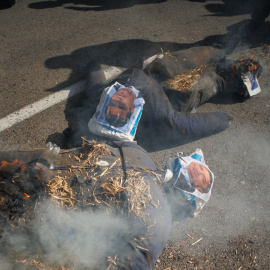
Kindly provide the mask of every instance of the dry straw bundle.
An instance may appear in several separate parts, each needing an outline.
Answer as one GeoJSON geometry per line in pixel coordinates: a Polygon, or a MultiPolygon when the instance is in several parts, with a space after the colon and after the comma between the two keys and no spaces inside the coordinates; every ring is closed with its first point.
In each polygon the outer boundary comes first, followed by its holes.
{"type": "Polygon", "coordinates": [[[46,187],[45,191],[51,198],[54,201],[59,205],[57,206],[68,208],[73,208],[75,204],[75,196],[72,189],[68,184],[65,178],[58,175],[54,178],[46,183],[46,187]]]}
{"type": "Polygon", "coordinates": [[[87,141],[83,138],[82,151],[80,155],[73,155],[77,165],[71,165],[67,175],[63,176],[61,172],[51,180],[46,182],[46,192],[49,196],[51,200],[55,202],[59,207],[70,209],[82,206],[94,206],[94,210],[102,206],[106,206],[108,210],[119,211],[125,206],[129,212],[144,219],[144,211],[148,203],[154,206],[158,207],[158,202],[154,202],[150,193],[150,183],[145,178],[145,174],[150,173],[156,175],[154,172],[142,169],[139,170],[135,168],[129,169],[125,179],[120,159],[116,159],[115,162],[104,170],[99,170],[96,162],[111,154],[105,144],[87,141]],[[73,189],[67,182],[67,178],[74,177],[74,173],[79,178],[85,180],[81,185],[79,189],[73,189]],[[89,178],[91,181],[89,185],[89,178]]]}
{"type": "Polygon", "coordinates": [[[24,259],[22,260],[16,260],[16,261],[19,267],[20,263],[21,264],[30,268],[30,269],[45,270],[75,270],[73,269],[62,266],[58,267],[60,266],[49,265],[37,259],[24,259]]]}
{"type": "Polygon", "coordinates": [[[175,76],[175,77],[168,79],[164,84],[164,86],[166,86],[172,89],[180,91],[189,91],[194,83],[198,81],[202,73],[206,66],[205,65],[201,65],[185,73],[180,74],[175,76]]]}
{"type": "Polygon", "coordinates": [[[127,178],[125,181],[122,175],[117,175],[109,178],[94,189],[93,193],[89,195],[92,198],[94,198],[94,202],[100,204],[106,204],[107,206],[115,208],[119,210],[123,209],[123,205],[126,205],[128,212],[133,214],[138,217],[142,218],[144,221],[145,213],[145,209],[147,208],[147,204],[150,204],[158,208],[159,202],[154,201],[151,195],[150,190],[150,184],[145,178],[146,171],[139,171],[132,169],[127,172],[127,178]]]}
{"type": "Polygon", "coordinates": [[[78,202],[76,202],[78,196],[75,193],[72,188],[68,183],[67,180],[68,177],[74,177],[74,173],[78,178],[84,171],[87,178],[89,174],[94,175],[97,167],[97,161],[106,156],[110,155],[110,151],[108,149],[105,144],[94,142],[96,141],[90,142],[83,137],[83,142],[79,156],[75,155],[73,156],[74,162],[72,163],[77,165],[69,165],[68,175],[63,175],[63,172],[60,171],[54,178],[46,182],[45,191],[52,201],[56,202],[58,206],[70,209],[75,207],[78,202]]]}

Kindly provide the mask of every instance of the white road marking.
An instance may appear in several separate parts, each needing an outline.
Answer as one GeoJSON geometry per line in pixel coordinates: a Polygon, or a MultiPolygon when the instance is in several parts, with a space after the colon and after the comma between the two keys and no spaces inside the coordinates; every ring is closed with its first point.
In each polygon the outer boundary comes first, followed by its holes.
{"type": "Polygon", "coordinates": [[[114,78],[123,72],[123,69],[122,69],[112,66],[109,67],[103,70],[106,80],[110,80],[114,78]]]}
{"type": "MultiPolygon", "coordinates": [[[[46,97],[23,108],[0,119],[0,132],[1,132],[31,117],[36,114],[45,110],[81,92],[85,86],[85,79],[72,85],[66,89],[61,90],[46,97]]],[[[118,75],[124,71],[119,68],[111,66],[103,70],[106,78],[108,80],[115,78],[118,75]]]]}

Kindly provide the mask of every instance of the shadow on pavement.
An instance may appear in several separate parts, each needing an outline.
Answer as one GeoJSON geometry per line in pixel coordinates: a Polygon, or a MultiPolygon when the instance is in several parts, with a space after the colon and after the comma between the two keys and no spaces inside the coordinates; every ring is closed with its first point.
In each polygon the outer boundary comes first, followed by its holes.
{"type": "Polygon", "coordinates": [[[0,10],[11,8],[15,3],[15,0],[1,0],[0,5],[0,10]]]}
{"type": "Polygon", "coordinates": [[[157,53],[161,52],[161,50],[166,51],[176,51],[187,47],[186,45],[172,42],[154,42],[146,40],[136,39],[131,39],[125,40],[114,41],[98,45],[84,47],[74,51],[68,55],[63,55],[48,59],[45,63],[45,66],[49,69],[56,69],[67,68],[72,71],[68,80],[60,84],[55,88],[47,90],[53,92],[60,90],[76,82],[85,77],[85,71],[87,63],[96,60],[102,64],[124,68],[128,68],[135,65],[138,62],[157,53]]]}
{"type": "Polygon", "coordinates": [[[161,3],[166,1],[168,0],[119,0],[115,1],[109,0],[91,0],[93,1],[85,0],[54,0],[52,1],[45,1],[33,3],[29,4],[29,8],[36,9],[43,9],[61,7],[63,6],[64,8],[69,9],[80,11],[99,11],[119,9],[132,7],[132,6],[140,4],[150,4],[161,3]]]}
{"type": "Polygon", "coordinates": [[[219,35],[209,36],[204,39],[201,43],[211,45],[215,44],[220,45],[220,47],[224,49],[227,54],[229,54],[235,51],[241,50],[249,48],[255,48],[264,44],[270,44],[270,38],[269,34],[270,28],[270,22],[266,22],[261,25],[255,29],[252,28],[251,20],[244,20],[236,24],[227,27],[228,33],[223,35],[219,35]]]}
{"type": "Polygon", "coordinates": [[[255,31],[250,30],[249,27],[250,20],[244,20],[227,28],[227,34],[209,36],[202,40],[195,43],[186,43],[184,44],[172,42],[155,42],[139,39],[131,39],[115,41],[93,46],[84,47],[74,51],[70,54],[57,56],[46,60],[45,65],[48,69],[59,69],[63,68],[71,70],[71,73],[67,81],[60,83],[56,88],[47,89],[47,91],[54,92],[58,91],[84,78],[87,63],[96,60],[102,64],[124,68],[128,68],[133,66],[140,61],[162,51],[175,51],[195,46],[212,46],[223,49],[227,54],[231,54],[234,51],[241,50],[245,48],[254,48],[262,45],[263,44],[270,44],[270,22],[265,23],[255,31]]]}
{"type": "Polygon", "coordinates": [[[221,3],[216,3],[206,4],[205,7],[209,12],[213,13],[213,14],[207,16],[235,16],[239,15],[250,14],[252,11],[254,7],[254,2],[256,1],[248,0],[223,0],[219,2],[221,3]]]}

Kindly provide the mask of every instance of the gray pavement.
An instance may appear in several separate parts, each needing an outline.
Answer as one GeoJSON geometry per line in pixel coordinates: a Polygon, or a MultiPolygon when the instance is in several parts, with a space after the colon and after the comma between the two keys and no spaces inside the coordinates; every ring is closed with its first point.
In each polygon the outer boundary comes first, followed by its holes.
{"type": "MultiPolygon", "coordinates": [[[[240,103],[230,100],[217,101],[203,105],[198,111],[224,111],[234,118],[229,128],[222,133],[184,144],[180,140],[178,145],[148,149],[161,168],[166,164],[166,160],[180,151],[188,154],[200,147],[204,152],[206,161],[215,174],[215,182],[212,197],[201,213],[197,218],[174,223],[170,240],[154,269],[268,269],[270,264],[268,254],[270,250],[269,235],[269,198],[270,122],[269,103],[270,91],[269,78],[270,56],[269,39],[267,35],[270,23],[269,16],[263,29],[262,39],[249,43],[242,40],[243,27],[250,18],[250,9],[243,4],[236,9],[225,5],[223,1],[181,1],[177,0],[159,1],[140,1],[127,3],[109,4],[111,1],[44,1],[18,0],[12,8],[0,10],[0,119],[28,105],[84,79],[86,64],[94,59],[98,59],[105,65],[127,68],[133,65],[138,61],[163,50],[174,50],[202,44],[220,46],[225,49],[231,59],[254,56],[262,65],[264,69],[259,81],[262,91],[259,95],[240,103]],[[192,243],[201,238],[200,242],[192,246],[192,243]]],[[[80,103],[80,95],[67,101],[62,102],[0,133],[0,145],[2,150],[13,149],[27,149],[43,147],[48,140],[64,145],[62,132],[72,120],[73,114],[80,103]]]]}

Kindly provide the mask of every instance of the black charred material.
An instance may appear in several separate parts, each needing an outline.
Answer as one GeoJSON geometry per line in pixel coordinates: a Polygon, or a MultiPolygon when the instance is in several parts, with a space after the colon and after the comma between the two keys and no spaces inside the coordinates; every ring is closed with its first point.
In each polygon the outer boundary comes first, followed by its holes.
{"type": "Polygon", "coordinates": [[[234,93],[236,93],[245,97],[246,97],[246,94],[247,90],[245,85],[243,81],[243,77],[249,72],[253,75],[259,78],[263,70],[261,65],[256,61],[251,58],[246,58],[248,59],[240,59],[235,61],[229,60],[227,59],[219,62],[216,67],[216,73],[223,77],[226,83],[226,87],[225,91],[226,93],[234,91],[234,93]]]}
{"type": "MultiPolygon", "coordinates": [[[[121,143],[119,142],[112,141],[112,144],[118,148],[121,159],[123,174],[123,178],[125,183],[127,179],[127,168],[126,164],[125,155],[124,155],[121,143]]],[[[120,191],[120,199],[123,203],[122,212],[127,214],[128,212],[128,202],[126,197],[126,193],[122,191],[121,193],[120,191]]]]}
{"type": "Polygon", "coordinates": [[[78,186],[79,184],[78,177],[76,176],[74,176],[74,178],[70,185],[70,187],[78,186]]]}
{"type": "Polygon", "coordinates": [[[9,172],[6,170],[0,170],[0,226],[4,229],[7,225],[14,226],[33,206],[34,208],[35,203],[43,192],[44,188],[44,182],[39,179],[41,179],[39,174],[33,175],[30,164],[23,164],[23,166],[18,166],[15,170],[13,169],[9,172]]]}
{"type": "Polygon", "coordinates": [[[241,74],[245,74],[249,72],[253,75],[259,78],[262,72],[262,66],[256,61],[250,58],[246,59],[240,59],[236,61],[235,62],[232,66],[231,68],[234,73],[241,74]]]}
{"type": "Polygon", "coordinates": [[[219,62],[216,67],[216,72],[220,75],[227,79],[228,78],[240,78],[245,74],[249,72],[253,75],[259,78],[262,72],[262,66],[256,61],[250,58],[246,59],[240,59],[235,61],[229,60],[224,60],[219,62]]]}
{"type": "Polygon", "coordinates": [[[87,185],[91,185],[92,183],[92,179],[89,179],[83,182],[87,185]]]}

